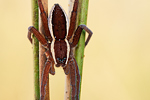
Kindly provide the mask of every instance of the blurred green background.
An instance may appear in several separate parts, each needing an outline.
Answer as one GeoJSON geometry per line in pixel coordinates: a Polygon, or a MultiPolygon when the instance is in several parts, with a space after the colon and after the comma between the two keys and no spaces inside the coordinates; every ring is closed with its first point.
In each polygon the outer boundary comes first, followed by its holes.
{"type": "MultiPolygon", "coordinates": [[[[82,89],[81,96],[81,100],[150,100],[150,0],[89,0],[89,7],[87,25],[94,33],[88,45],[85,50],[85,55],[83,73],[82,89]]],[[[0,0],[0,100],[34,100],[33,79],[33,63],[32,46],[28,40],[27,35],[28,27],[32,25],[31,10],[31,0],[0,0]]],[[[50,76],[50,86],[51,100],[63,100],[64,98],[65,75],[62,68],[56,68],[56,76],[50,76]]],[[[49,11],[54,3],[59,3],[68,13],[68,0],[49,0],[49,11]]]]}

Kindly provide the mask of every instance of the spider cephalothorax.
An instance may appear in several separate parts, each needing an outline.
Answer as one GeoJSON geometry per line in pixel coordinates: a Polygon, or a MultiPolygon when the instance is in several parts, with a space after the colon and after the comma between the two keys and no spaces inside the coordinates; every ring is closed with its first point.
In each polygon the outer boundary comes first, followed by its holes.
{"type": "Polygon", "coordinates": [[[45,88],[45,87],[47,80],[48,73],[49,73],[53,75],[55,74],[54,64],[57,67],[62,66],[66,75],[69,73],[70,73],[71,84],[72,88],[71,95],[72,100],[79,100],[79,91],[80,77],[79,73],[78,66],[72,52],[72,48],[74,48],[77,44],[79,40],[81,33],[83,29],[89,33],[88,37],[85,43],[85,47],[87,45],[92,35],[92,33],[90,29],[89,29],[84,25],[79,25],[77,29],[75,31],[75,27],[77,12],[78,4],[78,0],[75,0],[73,8],[73,11],[71,12],[70,23],[71,24],[69,24],[67,16],[65,12],[59,4],[55,4],[52,8],[51,10],[48,19],[45,14],[45,13],[41,0],[38,0],[38,4],[40,9],[42,21],[45,33],[45,37],[44,37],[32,26],[31,25],[28,29],[28,37],[32,44],[32,42],[31,33],[33,33],[46,50],[45,54],[47,58],[47,60],[45,64],[45,66],[42,77],[41,88],[41,100],[44,100],[45,88]],[[70,42],[70,39],[73,38],[72,42],[70,42]]]}

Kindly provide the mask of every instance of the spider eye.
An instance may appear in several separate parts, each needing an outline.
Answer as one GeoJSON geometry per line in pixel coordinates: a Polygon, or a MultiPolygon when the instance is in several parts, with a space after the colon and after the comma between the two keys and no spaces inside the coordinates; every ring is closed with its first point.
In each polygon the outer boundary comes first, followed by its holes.
{"type": "Polygon", "coordinates": [[[56,59],[59,61],[62,59],[58,58],[56,59]]]}
{"type": "Polygon", "coordinates": [[[60,62],[58,63],[65,63],[63,62],[67,59],[65,58],[64,58],[60,59],[62,58],[58,58],[56,59],[60,62]]]}

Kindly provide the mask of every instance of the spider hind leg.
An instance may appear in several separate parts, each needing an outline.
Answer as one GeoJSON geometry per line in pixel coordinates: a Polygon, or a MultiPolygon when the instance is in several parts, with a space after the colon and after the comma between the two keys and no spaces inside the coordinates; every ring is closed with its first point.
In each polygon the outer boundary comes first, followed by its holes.
{"type": "Polygon", "coordinates": [[[44,29],[45,35],[44,33],[46,40],[50,40],[48,41],[52,42],[52,36],[50,34],[49,27],[48,29],[48,24],[47,15],[46,14],[41,0],[38,0],[38,4],[39,6],[40,12],[42,23],[44,29]]]}

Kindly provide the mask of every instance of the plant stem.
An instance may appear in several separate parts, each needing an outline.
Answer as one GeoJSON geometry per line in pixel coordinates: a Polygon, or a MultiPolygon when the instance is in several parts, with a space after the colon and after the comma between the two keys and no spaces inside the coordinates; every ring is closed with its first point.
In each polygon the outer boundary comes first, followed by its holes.
{"type": "MultiPolygon", "coordinates": [[[[76,46],[75,54],[75,58],[77,62],[78,65],[81,78],[80,87],[80,93],[81,95],[81,89],[82,75],[83,71],[82,73],[83,65],[84,52],[85,44],[85,31],[83,30],[80,37],[78,44],[77,48],[76,46]]],[[[78,12],[77,21],[77,25],[76,23],[77,26],[82,24],[86,25],[87,21],[88,6],[88,1],[90,0],[79,0],[78,12]]],[[[80,96],[79,94],[79,99],[80,97],[80,96]]]]}
{"type": "MultiPolygon", "coordinates": [[[[44,55],[45,51],[45,49],[41,44],[40,42],[39,45],[39,60],[40,74],[40,85],[41,83],[42,72],[43,72],[46,60],[46,56],[44,55]]],[[[48,77],[47,84],[45,87],[45,95],[44,100],[49,100],[49,79],[48,77]]],[[[46,14],[48,17],[48,0],[41,0],[42,3],[46,14]]],[[[40,15],[39,18],[40,16],[39,20],[40,18],[39,23],[39,28],[40,26],[39,30],[42,35],[43,33],[43,37],[45,34],[42,22],[41,17],[40,15]]],[[[40,86],[41,88],[41,85],[40,86]]]]}
{"type": "MultiPolygon", "coordinates": [[[[39,79],[39,43],[36,37],[34,35],[32,40],[33,42],[33,54],[34,60],[33,58],[34,70],[34,90],[35,94],[34,92],[35,98],[35,100],[40,100],[40,94],[39,79]]],[[[37,0],[32,0],[32,21],[33,25],[36,29],[40,28],[37,26],[39,25],[38,20],[38,15],[39,17],[38,10],[38,5],[37,0]]]]}
{"type": "MultiPolygon", "coordinates": [[[[75,58],[77,62],[78,65],[81,78],[80,87],[80,92],[81,94],[81,87],[82,77],[83,61],[84,56],[85,40],[85,31],[82,31],[79,42],[78,41],[78,46],[76,47],[75,54],[75,58]]],[[[78,13],[76,23],[76,27],[79,25],[84,24],[85,26],[87,21],[88,5],[88,1],[90,0],[79,0],[78,11],[78,13]]],[[[65,95],[65,99],[63,100],[70,100],[72,99],[68,97],[72,97],[70,95],[70,77],[68,74],[66,77],[65,95]]],[[[71,12],[71,11],[74,1],[75,0],[69,0],[69,16],[71,12]]],[[[79,95],[79,100],[80,98],[80,94],[79,95]]]]}
{"type": "MultiPolygon", "coordinates": [[[[70,97],[71,93],[70,95],[71,90],[70,79],[70,72],[67,76],[66,74],[65,85],[65,87],[64,100],[71,100],[71,95],[70,97]]],[[[70,20],[71,11],[73,7],[74,0],[69,0],[68,5],[69,5],[68,10],[68,17],[70,20]]]]}

